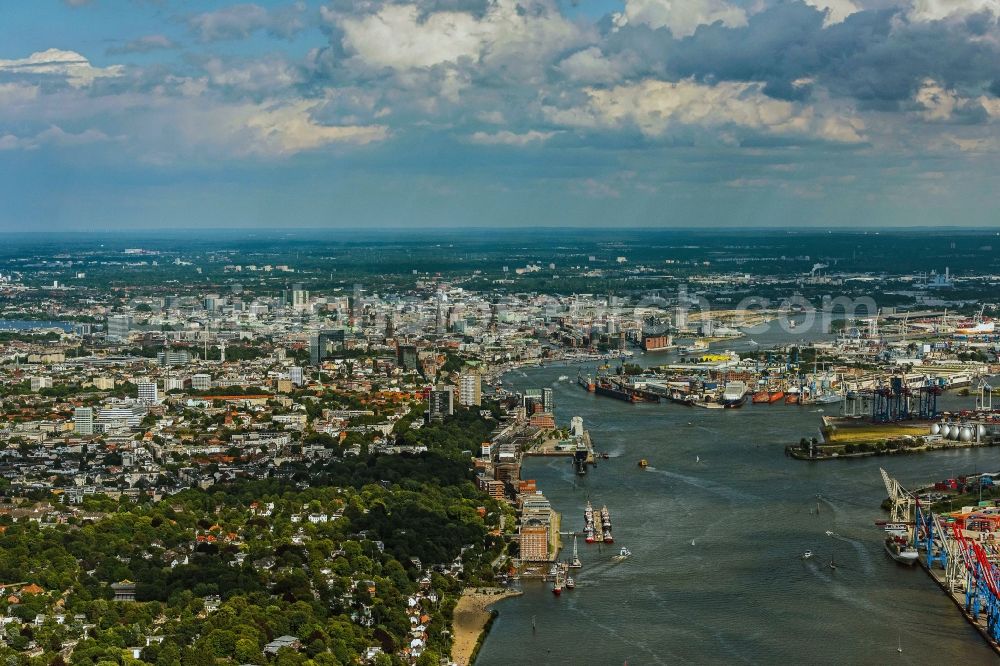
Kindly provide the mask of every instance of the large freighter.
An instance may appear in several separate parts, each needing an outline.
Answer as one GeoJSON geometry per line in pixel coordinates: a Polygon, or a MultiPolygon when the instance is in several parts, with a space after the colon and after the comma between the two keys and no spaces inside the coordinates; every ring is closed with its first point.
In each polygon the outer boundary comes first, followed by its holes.
{"type": "Polygon", "coordinates": [[[885,530],[886,536],[884,540],[884,546],[887,553],[892,559],[898,563],[911,566],[919,560],[919,553],[909,542],[909,527],[905,524],[896,524],[890,523],[885,526],[885,530]]]}

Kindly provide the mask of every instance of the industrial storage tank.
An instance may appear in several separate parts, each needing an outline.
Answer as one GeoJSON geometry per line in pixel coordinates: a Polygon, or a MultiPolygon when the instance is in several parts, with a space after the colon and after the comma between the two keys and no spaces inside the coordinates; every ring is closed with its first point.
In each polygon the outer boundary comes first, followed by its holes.
{"type": "Polygon", "coordinates": [[[944,436],[949,439],[956,439],[960,428],[956,425],[953,426],[949,425],[945,427],[944,436]]]}
{"type": "Polygon", "coordinates": [[[967,425],[960,428],[959,439],[964,442],[968,442],[972,440],[974,435],[974,431],[972,426],[967,425]]]}
{"type": "Polygon", "coordinates": [[[931,435],[937,435],[941,433],[941,426],[937,423],[935,423],[931,425],[930,432],[931,435]]]}
{"type": "Polygon", "coordinates": [[[977,427],[977,432],[980,439],[986,436],[986,428],[983,424],[979,424],[977,427]]]}

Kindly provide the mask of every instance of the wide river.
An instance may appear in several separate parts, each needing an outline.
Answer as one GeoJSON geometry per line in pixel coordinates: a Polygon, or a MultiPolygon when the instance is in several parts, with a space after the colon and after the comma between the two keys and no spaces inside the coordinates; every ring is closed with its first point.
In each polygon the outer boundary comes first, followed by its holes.
{"type": "MultiPolygon", "coordinates": [[[[610,507],[616,541],[615,546],[578,545],[584,568],[576,573],[577,587],[555,598],[548,584],[525,580],[523,596],[504,601],[477,660],[477,666],[508,666],[512,664],[620,664],[729,663],[779,664],[992,663],[993,653],[921,568],[904,569],[885,556],[875,521],[883,517],[878,505],[886,494],[878,469],[883,465],[906,486],[979,470],[1000,470],[1000,457],[996,448],[808,464],[783,456],[783,446],[816,433],[820,416],[815,407],[749,404],[740,410],[703,410],[670,404],[634,405],[587,393],[575,383],[577,367],[554,366],[509,373],[504,384],[515,389],[553,387],[557,422],[565,427],[572,416],[581,415],[598,449],[614,456],[578,479],[566,458],[528,459],[521,476],[534,480],[563,517],[563,531],[582,530],[585,501],[610,507]],[[611,560],[621,544],[634,554],[620,565],[611,560]],[[643,472],[636,463],[645,457],[651,466],[643,472]],[[809,549],[815,554],[810,560],[800,557],[809,549]],[[834,556],[837,570],[827,567],[834,556]]],[[[948,397],[948,406],[972,404],[973,398],[948,397]]]]}

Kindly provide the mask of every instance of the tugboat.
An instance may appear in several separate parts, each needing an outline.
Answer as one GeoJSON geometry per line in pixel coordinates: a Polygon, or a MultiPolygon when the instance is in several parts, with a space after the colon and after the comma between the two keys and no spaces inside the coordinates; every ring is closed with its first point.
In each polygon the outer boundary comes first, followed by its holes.
{"type": "Polygon", "coordinates": [[[609,544],[614,542],[611,524],[610,513],[606,506],[603,506],[601,510],[601,521],[603,525],[603,542],[609,544]]]}
{"type": "Polygon", "coordinates": [[[588,501],[585,508],[585,543],[594,543],[595,539],[595,535],[594,512],[591,503],[588,501]]]}
{"type": "Polygon", "coordinates": [[[648,466],[648,462],[645,458],[639,460],[638,466],[643,469],[647,468],[648,466]]]}

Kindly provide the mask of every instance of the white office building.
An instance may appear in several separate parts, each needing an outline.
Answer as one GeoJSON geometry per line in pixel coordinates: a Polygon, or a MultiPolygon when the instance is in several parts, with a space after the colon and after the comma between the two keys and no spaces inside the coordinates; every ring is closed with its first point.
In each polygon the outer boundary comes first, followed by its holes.
{"type": "Polygon", "coordinates": [[[83,435],[90,435],[94,434],[94,412],[93,408],[87,407],[79,407],[74,409],[74,432],[83,435]]]}
{"type": "Polygon", "coordinates": [[[155,404],[159,402],[158,397],[158,391],[157,384],[152,381],[137,381],[138,397],[138,401],[145,404],[155,404]]]}
{"type": "Polygon", "coordinates": [[[459,378],[459,404],[463,406],[481,406],[481,376],[477,373],[469,373],[467,374],[461,374],[459,378]]]}
{"type": "Polygon", "coordinates": [[[117,341],[122,341],[128,338],[131,325],[131,317],[127,315],[114,315],[107,318],[106,327],[107,339],[117,341]]]}
{"type": "Polygon", "coordinates": [[[192,375],[192,390],[204,391],[212,389],[212,380],[211,375],[203,373],[192,375]]]}

